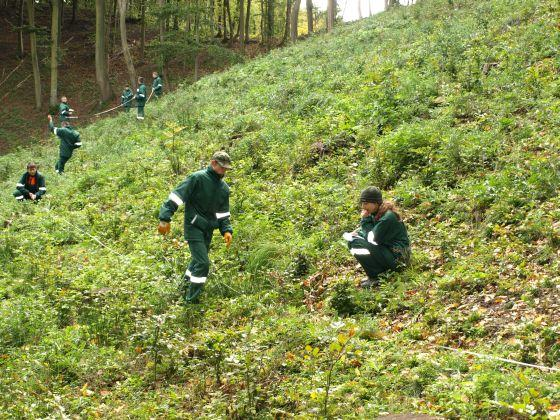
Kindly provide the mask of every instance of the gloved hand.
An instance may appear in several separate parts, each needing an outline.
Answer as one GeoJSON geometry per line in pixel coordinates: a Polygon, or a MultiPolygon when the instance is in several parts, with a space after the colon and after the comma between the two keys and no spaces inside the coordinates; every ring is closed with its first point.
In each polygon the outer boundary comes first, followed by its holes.
{"type": "Polygon", "coordinates": [[[233,238],[231,233],[230,232],[226,232],[224,235],[224,240],[226,244],[226,247],[229,248],[232,242],[233,238]]]}
{"type": "Polygon", "coordinates": [[[158,227],[158,231],[161,235],[165,235],[169,233],[170,231],[170,222],[162,221],[160,221],[158,227]]]}

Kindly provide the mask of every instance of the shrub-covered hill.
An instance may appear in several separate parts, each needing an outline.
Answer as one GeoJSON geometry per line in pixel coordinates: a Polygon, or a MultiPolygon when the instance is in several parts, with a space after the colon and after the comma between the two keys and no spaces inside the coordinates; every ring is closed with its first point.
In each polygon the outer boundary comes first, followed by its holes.
{"type": "Polygon", "coordinates": [[[421,412],[455,418],[544,418],[560,411],[559,249],[560,243],[560,113],[559,4],[554,0],[422,1],[418,5],[402,8],[338,29],[199,82],[147,106],[147,120],[138,125],[133,115],[122,115],[81,129],[84,145],[67,166],[67,175],[58,178],[52,169],[57,152],[54,138],[46,145],[0,157],[1,194],[0,291],[0,411],[5,417],[215,418],[332,417],[370,418],[385,412],[421,412]],[[174,186],[221,147],[229,150],[236,164],[230,175],[234,244],[228,252],[217,235],[212,248],[212,271],[201,306],[181,306],[177,288],[189,255],[182,237],[182,214],[175,215],[170,239],[156,235],[157,210],[174,186]],[[358,291],[353,284],[362,276],[339,237],[358,223],[357,199],[361,187],[377,184],[402,207],[414,246],[413,267],[387,276],[377,291],[358,291]],[[38,205],[15,203],[10,194],[28,159],[38,160],[47,176],[48,197],[38,205]],[[556,369],[541,370],[452,351],[442,345],[556,369]]]}

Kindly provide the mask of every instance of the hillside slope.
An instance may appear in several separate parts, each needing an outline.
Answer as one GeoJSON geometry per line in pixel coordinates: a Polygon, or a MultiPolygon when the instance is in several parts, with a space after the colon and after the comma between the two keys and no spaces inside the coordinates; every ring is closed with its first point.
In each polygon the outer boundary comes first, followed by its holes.
{"type": "Polygon", "coordinates": [[[0,158],[2,230],[0,248],[0,411],[14,417],[70,416],[207,418],[335,417],[370,418],[385,412],[419,412],[455,418],[552,417],[560,412],[560,282],[559,113],[560,104],[558,4],[551,0],[497,0],[492,2],[424,0],[417,5],[399,9],[353,24],[203,80],[146,108],[147,119],[140,125],[128,114],[81,129],[84,145],[69,163],[64,178],[53,174],[56,146],[23,150],[0,158]],[[174,216],[171,239],[156,236],[157,211],[170,190],[190,172],[203,166],[213,151],[222,147],[230,151],[236,165],[230,176],[234,244],[228,253],[218,235],[213,242],[211,274],[202,304],[185,308],[180,303],[177,287],[189,256],[182,238],[182,214],[174,216]],[[357,223],[357,198],[361,187],[378,185],[401,205],[413,244],[414,265],[404,272],[389,274],[378,291],[358,291],[353,284],[362,276],[339,237],[357,223]],[[48,198],[39,205],[15,203],[10,194],[28,159],[38,160],[47,176],[48,198]],[[441,346],[457,348],[557,369],[540,370],[454,352],[441,346]]]}

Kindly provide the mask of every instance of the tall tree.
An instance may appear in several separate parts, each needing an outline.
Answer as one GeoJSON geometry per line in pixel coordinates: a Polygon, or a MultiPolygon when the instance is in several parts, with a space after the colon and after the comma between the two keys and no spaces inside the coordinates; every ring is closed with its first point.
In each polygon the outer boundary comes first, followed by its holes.
{"type": "Polygon", "coordinates": [[[291,18],[290,27],[290,37],[292,42],[296,42],[298,34],[298,30],[299,12],[301,0],[294,0],[293,7],[292,5],[291,15],[290,20],[291,18]]]}
{"type": "Polygon", "coordinates": [[[311,0],[306,0],[307,21],[308,29],[308,34],[311,34],[313,31],[313,1],[311,0]]]}
{"type": "Polygon", "coordinates": [[[24,18],[25,0],[18,0],[18,54],[19,58],[23,58],[25,54],[24,45],[23,29],[24,23],[24,18]]]}
{"type": "Polygon", "coordinates": [[[286,9],[285,24],[284,33],[282,41],[282,44],[285,44],[287,40],[290,33],[290,15],[292,4],[292,0],[286,0],[286,9]]]}
{"type": "Polygon", "coordinates": [[[144,60],[145,52],[145,45],[146,25],[145,18],[146,0],[141,0],[141,29],[140,50],[140,56],[141,60],[144,60]]]}
{"type": "Polygon", "coordinates": [[[73,0],[72,3],[72,16],[71,23],[75,23],[76,19],[77,12],[78,8],[78,0],[73,0]]]}
{"type": "Polygon", "coordinates": [[[110,100],[112,96],[112,92],[108,77],[106,54],[105,29],[105,0],[96,0],[96,37],[95,52],[96,74],[96,79],[100,89],[102,102],[110,100]]]}
{"type": "Polygon", "coordinates": [[[41,106],[41,84],[39,66],[37,51],[36,35],[35,28],[35,19],[34,6],[35,0],[26,0],[27,6],[28,18],[30,29],[29,37],[30,41],[30,50],[31,54],[33,71],[34,81],[35,103],[36,109],[40,110],[41,106]]]}
{"type": "Polygon", "coordinates": [[[250,39],[250,18],[251,4],[251,0],[247,0],[246,14],[245,17],[245,43],[249,43],[250,39]]]}
{"type": "Polygon", "coordinates": [[[120,32],[121,42],[125,63],[127,67],[128,72],[130,81],[130,85],[135,91],[136,87],[136,74],[134,66],[132,57],[129,49],[127,39],[126,22],[126,18],[127,0],[118,0],[119,12],[119,16],[120,32]]]}
{"type": "Polygon", "coordinates": [[[371,0],[368,0],[368,5],[369,17],[373,16],[372,15],[371,0]]]}
{"type": "Polygon", "coordinates": [[[268,47],[270,48],[272,44],[274,35],[274,27],[275,5],[275,1],[273,0],[267,0],[267,21],[266,25],[267,39],[268,47]]]}
{"type": "Polygon", "coordinates": [[[54,0],[50,3],[52,4],[51,23],[51,47],[50,70],[50,98],[49,102],[50,106],[56,106],[57,102],[58,65],[59,39],[59,20],[60,16],[59,11],[59,6],[60,0],[54,0]]]}
{"type": "Polygon", "coordinates": [[[242,53],[245,49],[245,13],[244,0],[239,0],[239,41],[242,53]]]}
{"type": "Polygon", "coordinates": [[[361,0],[357,0],[358,2],[358,14],[360,21],[363,18],[361,6],[361,0]]]}
{"type": "Polygon", "coordinates": [[[327,7],[327,31],[331,32],[334,27],[337,10],[337,1],[335,0],[328,0],[327,7]]]}

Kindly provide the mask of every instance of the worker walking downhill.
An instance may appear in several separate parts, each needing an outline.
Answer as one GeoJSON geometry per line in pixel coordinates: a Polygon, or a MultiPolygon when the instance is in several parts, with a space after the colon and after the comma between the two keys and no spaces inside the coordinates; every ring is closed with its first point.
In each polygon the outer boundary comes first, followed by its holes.
{"type": "Polygon", "coordinates": [[[132,91],[131,90],[129,85],[126,85],[126,86],[122,93],[121,98],[121,104],[126,112],[129,112],[131,107],[132,101],[134,99],[134,95],[132,91]]]}
{"type": "Polygon", "coordinates": [[[137,92],[135,96],[137,108],[137,120],[144,120],[144,109],[146,101],[146,87],[144,84],[144,78],[139,76],[138,81],[138,85],[137,92]]]}
{"type": "Polygon", "coordinates": [[[360,285],[364,288],[379,286],[378,276],[385,271],[408,265],[411,258],[410,243],[406,228],[394,203],[383,200],[381,191],[375,187],[369,187],[361,192],[360,200],[362,208],[360,226],[356,231],[344,235],[351,253],[356,258],[367,274],[367,278],[363,280],[360,285]]]}
{"type": "Polygon", "coordinates": [[[72,115],[74,111],[74,110],[70,108],[69,103],[68,105],[67,97],[63,96],[61,98],[61,102],[59,105],[59,122],[68,121],[72,115]]]}
{"type": "Polygon", "coordinates": [[[183,280],[189,285],[185,298],[185,303],[198,303],[200,295],[208,276],[210,264],[208,254],[214,230],[218,228],[228,248],[231,244],[233,231],[230,221],[229,200],[230,191],[228,185],[222,180],[225,174],[231,167],[231,160],[227,152],[219,151],[212,156],[209,167],[194,173],[187,177],[176,189],[172,191],[160,210],[159,216],[160,222],[158,228],[160,234],[167,234],[170,230],[170,224],[171,218],[180,205],[185,204],[184,217],[184,236],[188,243],[191,254],[191,260],[183,280]]]}
{"type": "Polygon", "coordinates": [[[30,161],[27,165],[27,171],[22,176],[16,186],[16,190],[13,194],[17,201],[29,200],[38,202],[46,192],[46,187],[45,178],[42,174],[38,172],[36,163],[30,161]]]}
{"type": "Polygon", "coordinates": [[[52,117],[48,114],[49,128],[60,140],[59,159],[55,165],[55,169],[58,174],[62,174],[64,171],[66,162],[70,159],[73,153],[74,149],[81,147],[80,134],[72,127],[71,127],[67,121],[63,121],[60,128],[54,127],[52,117]]]}
{"type": "Polygon", "coordinates": [[[163,93],[163,89],[162,80],[158,73],[154,71],[152,74],[153,79],[152,86],[152,91],[155,98],[155,99],[159,99],[160,97],[163,93]]]}

